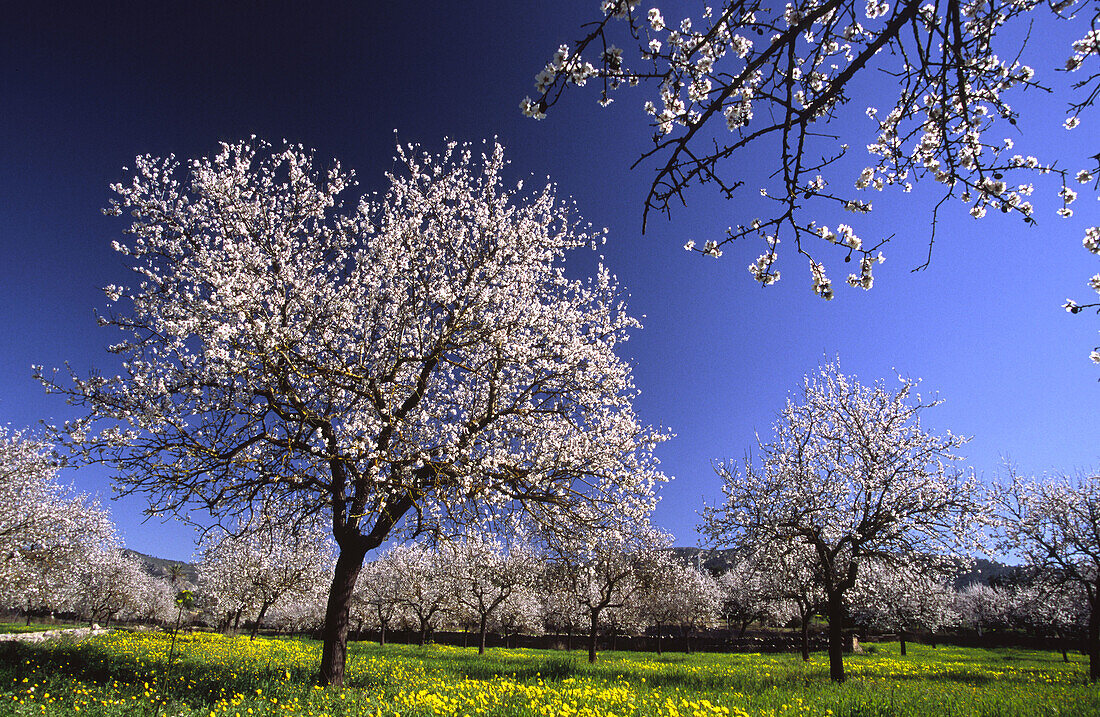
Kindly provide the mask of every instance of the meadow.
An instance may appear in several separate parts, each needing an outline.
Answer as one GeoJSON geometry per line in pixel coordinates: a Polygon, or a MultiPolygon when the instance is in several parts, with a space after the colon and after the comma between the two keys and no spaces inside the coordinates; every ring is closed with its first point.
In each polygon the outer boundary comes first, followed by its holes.
{"type": "Polygon", "coordinates": [[[39,644],[0,645],[0,715],[139,715],[337,717],[348,715],[467,715],[599,717],[652,716],[668,717],[833,715],[837,717],[927,715],[1100,715],[1100,689],[1084,684],[1088,664],[1077,654],[1065,665],[1058,653],[1004,649],[988,650],[909,645],[908,656],[899,656],[897,643],[876,644],[872,654],[852,655],[846,662],[851,679],[841,686],[829,682],[826,654],[818,653],[806,664],[796,655],[607,652],[592,666],[578,653],[495,648],[479,658],[475,650],[433,645],[425,647],[354,642],[349,646],[348,685],[343,689],[322,689],[311,684],[321,645],[309,640],[232,637],[204,633],[180,634],[172,667],[167,670],[171,635],[120,631],[75,642],[59,639],[39,644]]]}

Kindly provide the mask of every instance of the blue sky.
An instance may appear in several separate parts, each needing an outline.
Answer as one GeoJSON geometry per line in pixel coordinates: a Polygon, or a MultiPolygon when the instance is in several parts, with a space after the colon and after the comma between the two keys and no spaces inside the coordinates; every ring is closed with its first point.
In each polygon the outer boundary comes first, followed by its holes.
{"type": "MultiPolygon", "coordinates": [[[[1037,228],[998,215],[976,222],[960,204],[945,209],[931,267],[910,273],[925,257],[932,189],[874,196],[876,209],[857,229],[865,237],[894,234],[870,293],[839,285],[832,303],[813,296],[806,264],[789,257],[780,284],[763,290],[745,271],[761,247],[747,243],[728,247],[720,260],[683,252],[684,241],[711,239],[755,209],[697,190],[669,221],[657,217],[642,236],[640,217],[650,168],[629,169],[651,132],[640,106],[652,93],[640,88],[622,92],[607,110],[597,107],[595,92],[573,92],[541,123],[521,117],[518,104],[557,45],[575,38],[597,3],[584,0],[552,3],[217,3],[131,4],[15,12],[0,31],[0,325],[0,421],[17,428],[66,419],[73,410],[32,381],[30,365],[63,366],[67,360],[81,373],[111,364],[104,347],[114,338],[95,324],[94,311],[105,306],[99,287],[128,280],[125,265],[108,247],[123,225],[102,215],[111,183],[140,152],[188,157],[214,153],[217,142],[249,136],[302,143],[355,169],[364,187],[378,189],[391,162],[395,135],[434,150],[447,138],[476,141],[497,136],[507,149],[515,178],[550,176],[588,222],[610,229],[604,259],[632,296],[630,307],[646,324],[623,349],[635,365],[641,416],[678,434],[658,453],[672,481],[655,516],[684,545],[695,544],[696,510],[720,493],[711,460],[741,457],[768,428],[790,391],[825,358],[840,357],[842,368],[867,382],[899,373],[923,378],[922,389],[945,400],[924,419],[929,427],[974,436],[965,451],[968,465],[989,479],[1007,455],[1025,472],[1086,470],[1096,465],[1093,434],[1100,370],[1087,360],[1099,328],[1094,314],[1071,316],[1060,308],[1066,298],[1089,299],[1085,282],[1098,268],[1081,246],[1084,226],[1097,223],[1095,197],[1082,194],[1069,221],[1054,217],[1056,187],[1039,185],[1037,228]]],[[[1025,155],[1085,157],[1091,120],[1073,133],[1062,131],[1063,100],[1030,92],[1014,102],[1024,116],[1015,145],[1025,155]]],[[[190,557],[192,535],[182,526],[141,521],[141,498],[109,504],[128,547],[176,560],[190,557]]],[[[1073,33],[1055,25],[1042,32],[1025,59],[1042,71],[1062,64],[1073,33]]],[[[109,470],[93,467],[65,471],[62,480],[109,499],[109,470]]],[[[874,87],[852,102],[857,118],[874,99],[874,87]]],[[[579,255],[570,270],[583,275],[595,258],[579,255]]],[[[775,163],[763,149],[751,163],[775,163]]],[[[1049,73],[1043,77],[1064,87],[1067,78],[1049,73]]],[[[838,285],[845,274],[834,264],[831,272],[838,285]]],[[[869,132],[852,140],[857,147],[871,140],[869,132]]]]}

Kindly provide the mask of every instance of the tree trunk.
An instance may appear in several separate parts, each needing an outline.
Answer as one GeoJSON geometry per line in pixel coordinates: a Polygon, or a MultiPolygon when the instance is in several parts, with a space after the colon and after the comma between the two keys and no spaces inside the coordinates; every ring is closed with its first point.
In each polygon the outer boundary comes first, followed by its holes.
{"type": "Polygon", "coordinates": [[[588,659],[589,663],[595,663],[597,659],[597,645],[598,623],[598,614],[593,614],[591,618],[591,623],[589,636],[588,659]]]}
{"type": "Polygon", "coordinates": [[[899,631],[898,635],[900,646],[900,653],[903,657],[907,655],[906,640],[904,631],[899,631]]]}
{"type": "Polygon", "coordinates": [[[828,603],[827,607],[829,624],[828,637],[828,648],[830,663],[830,679],[835,682],[840,683],[845,681],[843,661],[844,635],[844,610],[840,594],[828,596],[828,603]]]}
{"type": "Polygon", "coordinates": [[[478,655],[484,655],[486,646],[487,620],[487,615],[482,615],[480,619],[479,630],[479,642],[478,655]]]}
{"type": "Polygon", "coordinates": [[[365,548],[350,548],[342,546],[337,561],[326,610],[325,621],[322,632],[323,646],[318,680],[321,685],[343,687],[347,652],[347,641],[349,622],[349,610],[352,594],[366,554],[365,548]]]}
{"type": "Polygon", "coordinates": [[[380,621],[380,646],[384,646],[386,643],[386,621],[380,621]]]}
{"type": "Polygon", "coordinates": [[[661,623],[657,623],[657,654],[662,656],[662,627],[661,623]]]}
{"type": "Polygon", "coordinates": [[[234,616],[232,623],[233,630],[235,631],[239,629],[240,620],[243,613],[244,607],[239,608],[234,616]]]}
{"type": "Polygon", "coordinates": [[[1094,684],[1100,677],[1100,590],[1094,590],[1088,629],[1089,676],[1089,681],[1094,684]]]}
{"type": "Polygon", "coordinates": [[[809,647],[808,643],[809,621],[808,619],[804,618],[801,623],[800,629],[801,633],[801,655],[803,660],[808,662],[810,659],[809,647]]]}
{"type": "Polygon", "coordinates": [[[250,636],[250,641],[254,641],[257,635],[261,623],[267,611],[272,603],[268,601],[262,603],[261,608],[255,621],[250,636]]]}
{"type": "Polygon", "coordinates": [[[749,624],[752,620],[740,620],[740,626],[738,635],[738,639],[743,638],[749,624]]]}

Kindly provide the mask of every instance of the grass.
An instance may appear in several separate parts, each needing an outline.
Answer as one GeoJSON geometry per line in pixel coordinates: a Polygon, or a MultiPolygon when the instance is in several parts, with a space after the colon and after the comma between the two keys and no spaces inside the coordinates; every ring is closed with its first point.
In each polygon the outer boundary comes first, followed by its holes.
{"type": "Polygon", "coordinates": [[[1100,691],[1085,684],[1086,662],[1077,654],[1065,665],[1057,653],[1004,649],[986,650],[909,645],[909,656],[899,656],[897,643],[880,644],[874,655],[855,655],[845,660],[851,679],[841,686],[829,683],[826,656],[820,652],[807,664],[796,655],[602,653],[599,662],[590,666],[580,653],[493,649],[481,657],[472,649],[357,643],[350,645],[346,689],[323,690],[310,684],[319,656],[319,644],[311,641],[232,638],[208,634],[180,635],[178,663],[166,671],[169,635],[118,632],[77,642],[64,640],[32,645],[13,644],[0,647],[0,715],[149,715],[334,717],[348,715],[468,715],[602,717],[633,715],[670,717],[834,715],[840,717],[927,715],[1012,716],[1100,714],[1100,691]]]}

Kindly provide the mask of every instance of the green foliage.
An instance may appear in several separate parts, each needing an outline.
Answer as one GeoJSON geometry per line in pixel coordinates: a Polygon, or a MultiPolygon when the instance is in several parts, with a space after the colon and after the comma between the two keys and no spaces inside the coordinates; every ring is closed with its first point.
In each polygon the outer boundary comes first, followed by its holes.
{"type": "Polygon", "coordinates": [[[986,650],[908,645],[908,656],[900,657],[897,643],[877,644],[878,652],[845,658],[851,679],[841,686],[830,682],[824,653],[804,664],[798,655],[602,653],[600,661],[591,666],[576,653],[494,649],[479,657],[474,649],[357,643],[349,645],[348,688],[323,690],[312,684],[320,644],[311,641],[234,638],[207,634],[180,634],[178,660],[165,687],[159,685],[169,657],[170,636],[162,633],[112,633],[76,643],[0,644],[0,717],[34,715],[148,716],[154,713],[188,716],[259,715],[290,717],[361,715],[489,715],[533,717],[537,715],[701,717],[832,715],[839,717],[896,717],[933,715],[1026,717],[1045,714],[1080,716],[1100,714],[1100,693],[1084,683],[1088,664],[1077,654],[1065,665],[1059,653],[1019,650],[986,650]]]}

